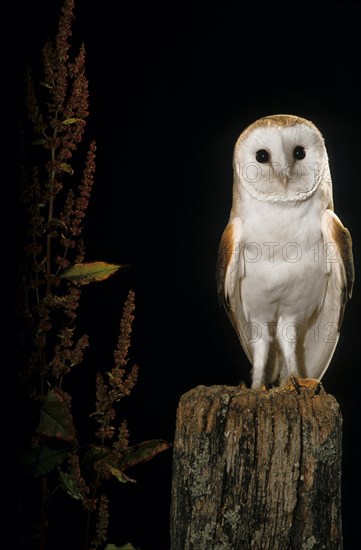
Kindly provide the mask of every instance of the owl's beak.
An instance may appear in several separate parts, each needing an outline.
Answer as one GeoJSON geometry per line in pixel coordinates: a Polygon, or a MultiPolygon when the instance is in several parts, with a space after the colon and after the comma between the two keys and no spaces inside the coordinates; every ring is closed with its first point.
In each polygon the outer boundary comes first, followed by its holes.
{"type": "Polygon", "coordinates": [[[287,188],[289,181],[289,177],[284,175],[282,178],[282,183],[285,189],[287,188]]]}
{"type": "Polygon", "coordinates": [[[282,183],[285,189],[286,189],[289,183],[291,174],[290,173],[290,169],[287,165],[286,169],[284,168],[282,172],[282,183]]]}
{"type": "Polygon", "coordinates": [[[275,162],[272,163],[273,172],[272,175],[276,177],[279,183],[281,183],[285,189],[287,188],[289,183],[291,174],[290,173],[290,167],[286,164],[284,159],[280,159],[279,161],[275,162]]]}

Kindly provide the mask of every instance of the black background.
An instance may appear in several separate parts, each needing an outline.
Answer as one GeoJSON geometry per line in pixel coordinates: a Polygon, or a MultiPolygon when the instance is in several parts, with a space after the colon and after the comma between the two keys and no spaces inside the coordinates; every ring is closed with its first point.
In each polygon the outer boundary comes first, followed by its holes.
{"type": "MultiPolygon", "coordinates": [[[[136,301],[132,359],[140,365],[139,381],[121,410],[128,420],[132,443],[154,438],[173,439],[177,404],[181,394],[197,385],[238,384],[241,379],[249,382],[250,367],[216,295],[215,270],[217,247],[231,207],[233,145],[244,126],[267,114],[288,113],[311,119],[325,136],[333,178],[335,211],[352,233],[357,277],[360,230],[359,215],[360,91],[357,85],[360,46],[359,7],[357,3],[242,4],[235,8],[215,7],[193,8],[177,3],[171,7],[156,5],[125,7],[125,3],[94,0],[76,0],[73,45],[85,41],[90,92],[90,114],[85,139],[97,141],[97,165],[94,190],[85,226],[86,258],[132,265],[106,282],[84,288],[79,323],[81,330],[89,334],[92,344],[85,363],[72,374],[71,386],[84,389],[84,400],[74,405],[74,412],[86,422],[93,405],[94,372],[111,366],[123,301],[129,288],[135,289],[136,301]]],[[[344,419],[343,480],[343,518],[345,550],[355,548],[359,537],[359,462],[358,458],[360,369],[359,364],[359,289],[356,281],[353,299],[348,305],[338,347],[322,383],[339,401],[344,419]]],[[[11,200],[16,200],[15,179],[17,131],[16,116],[23,108],[23,74],[27,64],[39,67],[41,49],[46,39],[54,39],[61,1],[39,0],[32,2],[17,2],[7,7],[2,24],[10,30],[3,49],[3,91],[9,96],[3,108],[9,188],[11,200]]],[[[145,550],[169,548],[169,517],[172,454],[169,450],[128,473],[138,480],[136,485],[112,486],[111,542],[119,544],[129,541],[145,550]]],[[[15,277],[18,237],[10,246],[15,259],[10,265],[10,275],[15,277]]],[[[74,504],[64,499],[64,516],[68,522],[74,504]]],[[[73,542],[64,536],[58,546],[72,548],[73,542]]]]}

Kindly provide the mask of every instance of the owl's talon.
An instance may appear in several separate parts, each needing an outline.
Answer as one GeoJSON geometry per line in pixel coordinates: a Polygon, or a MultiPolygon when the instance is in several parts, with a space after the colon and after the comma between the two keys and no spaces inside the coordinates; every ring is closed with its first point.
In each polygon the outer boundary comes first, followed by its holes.
{"type": "Polygon", "coordinates": [[[318,395],[321,391],[322,389],[323,391],[323,386],[321,382],[319,381],[315,381],[319,383],[315,386],[314,391],[314,396],[318,395]]]}
{"type": "Polygon", "coordinates": [[[319,380],[311,378],[296,378],[295,376],[291,376],[285,385],[285,389],[294,390],[300,395],[302,389],[308,389],[313,390],[314,396],[319,394],[323,388],[322,384],[319,380]]]}
{"type": "Polygon", "coordinates": [[[251,389],[257,391],[268,391],[269,389],[265,383],[256,383],[255,385],[254,381],[251,386],[251,389]]]}
{"type": "Polygon", "coordinates": [[[290,382],[298,394],[300,394],[300,389],[301,387],[299,382],[295,376],[291,376],[290,378],[290,382]]]}

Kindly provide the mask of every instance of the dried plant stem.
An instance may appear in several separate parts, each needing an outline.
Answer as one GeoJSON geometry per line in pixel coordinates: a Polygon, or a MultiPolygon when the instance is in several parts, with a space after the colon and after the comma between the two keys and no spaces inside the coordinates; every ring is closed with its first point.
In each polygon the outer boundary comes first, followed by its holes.
{"type": "MultiPolygon", "coordinates": [[[[90,540],[90,535],[91,519],[93,511],[89,509],[87,513],[87,517],[85,535],[85,543],[84,550],[89,550],[90,540]]],[[[94,502],[95,500],[101,476],[100,472],[98,471],[95,479],[93,491],[91,496],[91,500],[94,502]]],[[[100,448],[101,446],[101,452],[103,452],[104,448],[104,438],[102,438],[100,448]]]]}
{"type": "MultiPolygon", "coordinates": [[[[84,550],[89,550],[90,540],[90,534],[91,520],[93,511],[89,510],[88,509],[87,516],[85,534],[85,541],[84,550]]],[[[94,501],[96,497],[96,494],[98,487],[100,479],[100,473],[98,472],[95,480],[93,492],[91,498],[94,501]]]]}
{"type": "Polygon", "coordinates": [[[46,550],[46,536],[47,514],[47,504],[48,482],[48,477],[47,475],[42,478],[42,504],[41,508],[40,531],[40,550],[46,550]]]}
{"type": "Polygon", "coordinates": [[[85,534],[85,541],[84,550],[88,550],[90,541],[90,534],[91,516],[91,512],[92,511],[88,510],[87,515],[86,525],[85,534]]]}
{"type": "MultiPolygon", "coordinates": [[[[51,233],[49,232],[47,236],[47,254],[46,265],[47,281],[46,296],[50,295],[52,283],[51,264],[51,233]]],[[[55,183],[55,179],[56,173],[54,168],[51,171],[49,185],[49,201],[48,220],[48,224],[53,218],[54,206],[55,192],[54,194],[55,183]]],[[[51,147],[51,159],[54,167],[56,160],[55,146],[51,147]]],[[[57,127],[55,126],[53,134],[53,143],[56,144],[57,132],[57,127]]],[[[55,115],[55,120],[57,123],[58,117],[58,113],[56,110],[55,115]]]]}
{"type": "MultiPolygon", "coordinates": [[[[42,479],[42,500],[41,507],[40,530],[40,550],[46,550],[47,512],[48,514],[48,488],[49,478],[48,474],[45,474],[42,479]]],[[[51,254],[52,252],[52,240],[51,231],[49,230],[46,242],[46,286],[45,299],[51,294],[53,277],[52,276],[51,254]]],[[[55,181],[56,173],[54,168],[50,171],[49,186],[49,197],[48,220],[48,224],[53,219],[55,196],[55,181]]],[[[46,344],[43,349],[39,348],[40,360],[40,364],[45,368],[46,362],[46,344]]],[[[41,375],[40,379],[41,391],[41,398],[43,399],[45,395],[45,384],[44,375],[41,375]]],[[[54,167],[56,159],[55,145],[51,149],[51,160],[54,167]]],[[[56,144],[57,132],[56,125],[53,134],[53,143],[56,144]]],[[[55,119],[57,122],[58,116],[57,111],[55,114],[55,119]]]]}

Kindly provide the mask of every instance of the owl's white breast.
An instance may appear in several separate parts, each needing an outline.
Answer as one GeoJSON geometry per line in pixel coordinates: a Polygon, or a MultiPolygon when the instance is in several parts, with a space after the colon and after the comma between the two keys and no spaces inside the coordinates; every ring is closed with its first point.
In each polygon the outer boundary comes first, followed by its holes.
{"type": "Polygon", "coordinates": [[[322,302],[326,285],[326,274],[321,226],[321,215],[324,208],[323,201],[315,195],[312,200],[293,203],[276,203],[261,202],[248,195],[248,199],[242,202],[241,215],[244,239],[242,248],[244,258],[245,272],[241,285],[241,297],[245,315],[248,321],[271,322],[280,318],[293,320],[297,322],[304,322],[322,302]]]}

